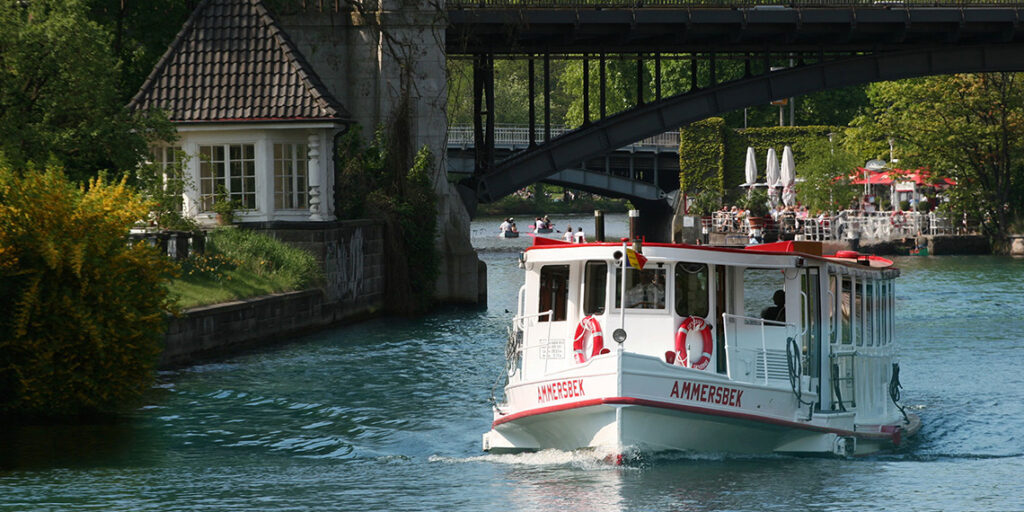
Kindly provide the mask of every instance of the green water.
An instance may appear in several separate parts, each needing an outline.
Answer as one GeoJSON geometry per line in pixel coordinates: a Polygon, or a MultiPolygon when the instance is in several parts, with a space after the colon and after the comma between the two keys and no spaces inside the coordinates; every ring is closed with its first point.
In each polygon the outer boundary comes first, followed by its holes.
{"type": "MultiPolygon", "coordinates": [[[[583,453],[546,452],[513,456],[493,456],[480,453],[480,435],[490,427],[489,394],[503,362],[504,331],[522,276],[514,261],[529,239],[498,240],[488,218],[474,224],[475,239],[489,268],[489,307],[485,310],[448,309],[423,320],[381,319],[291,340],[275,348],[161,375],[147,405],[122,425],[7,429],[0,438],[0,511],[129,510],[177,511],[490,510],[571,511],[658,510],[1024,510],[1024,292],[1024,260],[996,257],[935,257],[899,259],[897,332],[902,348],[904,399],[925,421],[921,434],[895,453],[851,460],[778,457],[669,456],[642,460],[636,466],[614,467],[583,453]]],[[[625,220],[614,218],[611,231],[623,229],[625,220]]]]}

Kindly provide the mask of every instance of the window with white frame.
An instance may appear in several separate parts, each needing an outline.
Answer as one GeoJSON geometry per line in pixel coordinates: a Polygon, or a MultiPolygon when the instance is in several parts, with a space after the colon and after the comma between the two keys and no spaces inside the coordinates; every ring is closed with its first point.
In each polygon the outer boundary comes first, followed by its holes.
{"type": "Polygon", "coordinates": [[[162,172],[166,175],[168,168],[169,168],[179,163],[182,155],[182,150],[180,146],[156,146],[152,148],[153,162],[157,164],[162,172]]]}
{"type": "Polygon", "coordinates": [[[224,144],[220,145],[199,145],[200,171],[200,203],[202,211],[211,211],[213,204],[222,188],[228,199],[239,201],[243,209],[256,209],[255,153],[253,144],[224,144]]]}
{"type": "Polygon", "coordinates": [[[308,209],[307,164],[307,144],[295,143],[281,143],[273,145],[274,178],[275,190],[274,209],[308,209]]]}

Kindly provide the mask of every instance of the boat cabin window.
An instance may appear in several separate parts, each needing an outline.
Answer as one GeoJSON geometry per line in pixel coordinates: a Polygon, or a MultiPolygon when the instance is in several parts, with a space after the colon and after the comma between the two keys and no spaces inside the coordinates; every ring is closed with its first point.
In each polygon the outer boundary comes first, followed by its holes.
{"type": "Polygon", "coordinates": [[[863,314],[860,324],[862,334],[861,338],[868,346],[873,345],[874,322],[873,291],[873,287],[866,280],[862,280],[860,289],[862,298],[863,314]]]}
{"type": "MultiPolygon", "coordinates": [[[[665,309],[665,268],[646,268],[642,270],[626,268],[626,307],[630,309],[665,309]]],[[[622,285],[622,268],[616,272],[616,307],[621,307],[622,285]]]]}
{"type": "Polygon", "coordinates": [[[709,314],[708,268],[706,264],[680,262],[675,265],[675,299],[676,313],[680,316],[694,316],[705,318],[709,314]]]}
{"type": "MultiPolygon", "coordinates": [[[[776,323],[767,323],[764,325],[780,325],[779,322],[786,323],[785,298],[784,286],[785,282],[785,273],[780,269],[748,268],[744,270],[743,283],[744,316],[751,318],[759,318],[776,323]]],[[[800,320],[796,316],[794,320],[800,320]]]]}
{"type": "Polygon", "coordinates": [[[829,302],[828,306],[829,332],[829,336],[828,343],[835,344],[839,342],[838,338],[839,334],[839,323],[841,316],[840,312],[841,310],[840,303],[842,299],[839,288],[839,276],[833,274],[829,274],[829,302]]]}
{"type": "MultiPolygon", "coordinates": [[[[550,316],[550,321],[565,321],[568,299],[569,265],[548,265],[541,268],[540,274],[539,299],[539,308],[538,313],[552,312],[550,316]]],[[[549,315],[541,315],[537,320],[541,322],[549,321],[549,315]]]]}
{"type": "Polygon", "coordinates": [[[853,344],[853,317],[855,312],[854,291],[854,285],[852,276],[843,276],[842,281],[841,308],[842,315],[841,324],[841,340],[842,344],[853,344]]]}
{"type": "Polygon", "coordinates": [[[584,299],[584,315],[599,314],[604,313],[606,301],[607,279],[607,263],[602,261],[590,261],[585,264],[584,299]]]}
{"type": "Polygon", "coordinates": [[[882,343],[887,345],[892,341],[893,309],[892,301],[893,285],[892,281],[883,281],[881,285],[882,287],[882,343]]]}

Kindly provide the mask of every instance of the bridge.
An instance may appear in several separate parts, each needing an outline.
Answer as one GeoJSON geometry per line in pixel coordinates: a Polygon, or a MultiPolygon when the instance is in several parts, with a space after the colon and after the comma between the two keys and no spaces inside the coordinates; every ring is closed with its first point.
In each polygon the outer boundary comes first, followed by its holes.
{"type": "MultiPolygon", "coordinates": [[[[794,0],[783,5],[761,5],[757,2],[731,2],[723,4],[681,0],[622,2],[515,0],[458,0],[447,2],[448,25],[445,44],[449,58],[472,58],[474,73],[473,175],[461,181],[461,195],[472,212],[477,202],[490,202],[528,185],[620,151],[635,142],[714,115],[818,91],[879,81],[964,72],[1024,71],[1024,3],[933,3],[794,0]],[[530,72],[530,120],[525,147],[502,148],[497,144],[494,105],[494,60],[501,58],[528,59],[530,72]],[[583,59],[584,120],[581,127],[563,132],[551,131],[549,60],[560,58],[583,59]],[[645,80],[643,62],[654,62],[653,97],[644,98],[642,85],[632,108],[610,115],[605,111],[606,62],[613,57],[637,60],[638,86],[645,80]],[[661,62],[666,59],[684,59],[690,62],[690,90],[671,96],[661,95],[661,62]],[[743,62],[743,76],[718,76],[718,63],[728,60],[743,62]],[[592,72],[600,92],[598,114],[589,112],[592,72]],[[541,91],[535,91],[535,61],[542,64],[541,91]],[[538,115],[532,97],[544,97],[542,113],[538,115]]],[[[665,234],[665,208],[649,203],[661,211],[645,231],[665,234]]],[[[609,184],[608,195],[621,193],[609,184]]]]}
{"type": "MultiPolygon", "coordinates": [[[[579,162],[574,166],[544,177],[539,181],[612,197],[624,198],[634,201],[668,201],[673,207],[677,194],[673,193],[679,186],[679,161],[678,156],[679,132],[673,131],[649,137],[612,151],[602,156],[579,162]]],[[[450,126],[447,139],[448,153],[447,163],[449,175],[466,177],[473,176],[476,154],[472,126],[450,126]]],[[[524,125],[496,125],[494,147],[496,158],[505,158],[530,147],[529,127],[524,125]]],[[[550,128],[551,135],[556,137],[572,131],[564,126],[555,126],[550,128]]],[[[535,130],[534,140],[542,138],[542,130],[535,130]]]]}

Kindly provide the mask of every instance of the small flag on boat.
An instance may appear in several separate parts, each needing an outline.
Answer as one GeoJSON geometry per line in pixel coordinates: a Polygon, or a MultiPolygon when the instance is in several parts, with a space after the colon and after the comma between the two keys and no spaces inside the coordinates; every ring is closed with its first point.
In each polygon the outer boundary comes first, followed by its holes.
{"type": "Polygon", "coordinates": [[[627,254],[628,262],[631,267],[636,268],[642,270],[647,261],[647,258],[633,249],[627,249],[627,254]]]}

